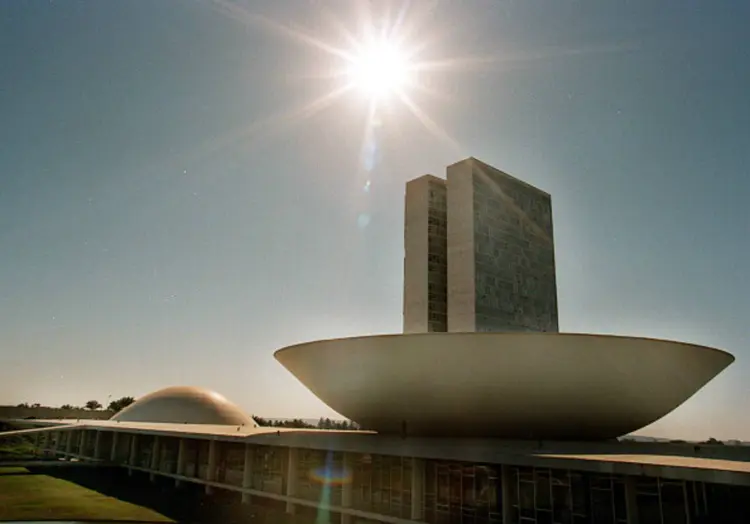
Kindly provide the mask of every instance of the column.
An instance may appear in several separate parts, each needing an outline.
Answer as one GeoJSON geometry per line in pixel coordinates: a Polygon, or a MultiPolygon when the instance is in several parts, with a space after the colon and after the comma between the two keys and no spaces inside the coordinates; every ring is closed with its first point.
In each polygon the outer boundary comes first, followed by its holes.
{"type": "Polygon", "coordinates": [[[86,436],[86,430],[82,428],[79,440],[79,454],[80,458],[85,456],[86,436]]]}
{"type": "Polygon", "coordinates": [[[631,476],[626,476],[624,480],[625,488],[625,496],[627,520],[627,524],[638,524],[639,520],[637,501],[637,496],[635,478],[631,476]]]}
{"type": "Polygon", "coordinates": [[[149,474],[149,479],[151,482],[155,482],[155,471],[159,469],[160,444],[160,440],[159,436],[154,436],[151,455],[150,460],[150,464],[149,469],[151,470],[149,474]]]}
{"type": "Polygon", "coordinates": [[[169,457],[167,451],[167,443],[163,438],[160,442],[159,450],[159,454],[157,462],[157,470],[163,472],[168,472],[166,464],[169,457]]]}
{"type": "MultiPolygon", "coordinates": [[[[249,444],[246,444],[245,449],[243,472],[243,480],[242,487],[249,490],[252,486],[253,469],[254,447],[249,444]]],[[[250,503],[251,499],[251,495],[248,493],[242,492],[242,503],[250,503]]]]}
{"type": "Polygon", "coordinates": [[[101,448],[102,432],[98,430],[95,433],[94,447],[93,458],[97,460],[100,459],[101,448]]]}
{"type": "MultiPolygon", "coordinates": [[[[184,475],[185,473],[186,454],[187,440],[184,438],[180,438],[178,446],[178,453],[177,457],[176,472],[177,475],[184,475]]],[[[179,487],[181,484],[181,479],[175,479],[175,487],[179,487]]]]}
{"type": "Polygon", "coordinates": [[[515,484],[511,467],[506,465],[501,465],[501,482],[502,504],[502,520],[503,524],[512,524],[513,520],[512,493],[515,484]]]}
{"type": "Polygon", "coordinates": [[[413,458],[412,461],[411,486],[411,520],[423,520],[424,493],[424,486],[425,464],[424,460],[413,458]]]}
{"type": "Polygon", "coordinates": [[[52,446],[52,454],[54,458],[55,456],[56,458],[60,443],[60,431],[55,431],[52,435],[52,441],[53,439],[52,446]]]}
{"type": "MultiPolygon", "coordinates": [[[[350,479],[353,477],[352,472],[354,457],[352,453],[343,453],[342,470],[342,477],[350,479]]],[[[353,503],[352,500],[352,482],[345,482],[342,486],[342,492],[341,505],[345,508],[351,508],[353,503]]],[[[352,516],[345,513],[341,513],[341,524],[351,524],[352,520],[352,516]]]]}
{"type": "MultiPolygon", "coordinates": [[[[217,460],[218,456],[217,449],[217,441],[211,440],[209,443],[209,451],[207,473],[207,480],[213,482],[216,478],[217,460]]],[[[213,493],[213,487],[206,485],[205,488],[205,493],[209,494],[213,493]]]]}
{"type": "MultiPolygon", "coordinates": [[[[298,448],[288,448],[288,459],[286,481],[287,479],[286,492],[286,497],[293,497],[296,495],[296,491],[298,462],[298,448]]],[[[293,514],[295,513],[295,507],[293,502],[287,501],[286,506],[286,513],[293,514]]]]}
{"type": "MultiPolygon", "coordinates": [[[[128,466],[134,466],[135,464],[137,449],[137,434],[131,434],[129,454],[128,457],[128,466]]],[[[132,467],[128,467],[128,475],[131,476],[133,475],[133,471],[132,467]]]]}
{"type": "Polygon", "coordinates": [[[43,452],[46,456],[47,455],[49,447],[50,447],[50,431],[46,431],[44,432],[43,445],[43,452]]]}
{"type": "Polygon", "coordinates": [[[72,431],[66,431],[65,433],[66,435],[65,452],[68,459],[70,459],[70,455],[72,448],[72,440],[74,436],[74,432],[72,431]]]}
{"type": "Polygon", "coordinates": [[[112,432],[112,440],[109,457],[110,462],[115,462],[117,457],[117,453],[118,437],[119,433],[117,432],[112,432]]]}

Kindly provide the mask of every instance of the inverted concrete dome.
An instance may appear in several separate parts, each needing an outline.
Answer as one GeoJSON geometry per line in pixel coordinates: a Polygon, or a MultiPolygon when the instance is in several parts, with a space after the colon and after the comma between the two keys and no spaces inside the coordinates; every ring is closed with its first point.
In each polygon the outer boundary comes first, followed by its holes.
{"type": "Polygon", "coordinates": [[[329,407],[367,428],[383,433],[404,433],[408,435],[558,439],[609,439],[632,432],[654,422],[680,405],[734,361],[734,357],[724,351],[690,344],[641,338],[553,333],[430,333],[378,336],[318,341],[279,349],[274,357],[329,407]]]}
{"type": "Polygon", "coordinates": [[[177,386],[162,389],[139,398],[132,404],[113,416],[112,420],[132,422],[173,423],[224,425],[242,425],[254,427],[258,425],[237,406],[218,393],[207,389],[196,387],[177,386]]]}

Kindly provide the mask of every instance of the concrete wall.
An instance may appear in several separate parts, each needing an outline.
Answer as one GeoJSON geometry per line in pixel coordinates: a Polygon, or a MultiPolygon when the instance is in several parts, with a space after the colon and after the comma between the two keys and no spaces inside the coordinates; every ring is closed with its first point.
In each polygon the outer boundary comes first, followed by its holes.
{"type": "MultiPolygon", "coordinates": [[[[449,191],[454,202],[450,208],[452,221],[454,210],[465,213],[471,208],[471,226],[454,228],[461,234],[449,235],[449,246],[457,245],[457,249],[451,252],[462,255],[449,257],[449,275],[457,280],[456,285],[451,284],[451,290],[463,299],[450,301],[466,311],[451,311],[452,319],[473,316],[475,331],[558,331],[556,284],[551,199],[549,195],[475,159],[469,159],[448,168],[449,191]],[[470,303],[465,299],[468,287],[473,287],[475,294],[474,301],[470,303]],[[462,188],[454,194],[453,188],[462,188]],[[473,274],[473,281],[467,276],[473,274]]],[[[464,331],[470,325],[465,321],[451,324],[450,331],[464,331]]]]}
{"type": "Polygon", "coordinates": [[[406,186],[404,240],[405,255],[404,262],[404,333],[414,333],[437,331],[442,332],[447,331],[447,210],[445,181],[430,175],[426,175],[408,182],[406,186]]]}
{"type": "Polygon", "coordinates": [[[50,407],[27,408],[12,406],[0,406],[0,419],[20,419],[32,417],[39,419],[76,419],[99,420],[109,419],[114,414],[110,411],[102,410],[95,411],[91,411],[83,409],[65,409],[50,407]]]}
{"type": "Polygon", "coordinates": [[[447,181],[426,174],[407,183],[405,203],[404,264],[404,332],[558,331],[557,299],[551,199],[548,194],[473,158],[469,158],[447,167],[447,181]]]}
{"type": "Polygon", "coordinates": [[[470,158],[447,167],[448,205],[448,330],[452,332],[474,332],[476,327],[475,306],[475,277],[473,229],[474,213],[472,195],[472,163],[470,158]]]}

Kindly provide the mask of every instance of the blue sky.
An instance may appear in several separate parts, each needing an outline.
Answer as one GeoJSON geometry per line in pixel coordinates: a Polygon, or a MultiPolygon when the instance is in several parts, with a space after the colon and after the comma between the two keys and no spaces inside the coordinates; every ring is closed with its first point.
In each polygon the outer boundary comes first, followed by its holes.
{"type": "Polygon", "coordinates": [[[747,2],[551,0],[414,3],[234,2],[235,10],[220,1],[3,2],[0,13],[0,403],[35,402],[58,404],[141,394],[175,383],[215,388],[251,412],[265,416],[319,417],[333,414],[271,358],[275,348],[315,338],[401,331],[403,183],[426,172],[444,176],[445,165],[473,155],[553,194],[561,330],[670,338],[714,346],[734,352],[738,361],[691,401],[647,431],[659,435],[750,439],[745,403],[750,394],[749,301],[750,161],[750,63],[746,58],[747,2]],[[377,167],[369,174],[363,163],[363,137],[369,104],[362,92],[349,91],[318,112],[298,109],[340,86],[342,80],[324,77],[342,61],[277,27],[291,27],[347,50],[342,26],[358,39],[367,5],[373,25],[392,19],[407,5],[400,31],[410,31],[409,46],[423,45],[419,59],[430,62],[472,57],[419,75],[435,95],[413,90],[409,95],[445,134],[433,132],[396,98],[378,112],[377,167]]]}

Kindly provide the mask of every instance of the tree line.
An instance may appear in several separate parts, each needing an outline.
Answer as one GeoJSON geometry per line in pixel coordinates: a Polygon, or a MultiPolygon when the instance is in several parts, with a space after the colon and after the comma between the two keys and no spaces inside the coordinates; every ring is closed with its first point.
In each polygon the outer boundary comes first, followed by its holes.
{"type": "MultiPolygon", "coordinates": [[[[108,403],[107,410],[116,413],[135,402],[135,398],[131,396],[125,396],[108,403]]],[[[78,410],[85,409],[91,411],[101,410],[104,406],[98,401],[93,399],[88,401],[82,406],[78,406],[70,404],[64,404],[60,406],[60,409],[67,410],[78,410]]],[[[47,406],[43,406],[39,403],[35,403],[31,404],[27,403],[21,403],[16,406],[22,408],[34,408],[49,407],[47,406]]]]}
{"type": "MultiPolygon", "coordinates": [[[[268,427],[298,428],[317,429],[344,430],[358,430],[362,428],[352,421],[344,420],[333,420],[329,418],[321,417],[316,424],[311,423],[299,418],[279,420],[281,419],[269,419],[254,415],[251,417],[259,426],[268,427]]],[[[135,402],[135,398],[131,396],[125,396],[110,402],[107,407],[107,411],[116,413],[135,402]]],[[[67,404],[60,406],[60,409],[67,410],[78,410],[83,409],[91,411],[101,410],[104,406],[98,401],[93,399],[88,401],[82,406],[78,406],[67,404]]],[[[26,403],[21,403],[16,406],[20,408],[36,408],[47,407],[37,403],[32,404],[26,403]]]]}
{"type": "Polygon", "coordinates": [[[358,430],[362,429],[357,424],[352,421],[344,420],[333,420],[329,418],[325,418],[321,417],[316,424],[311,423],[299,418],[291,419],[268,419],[254,415],[251,417],[259,426],[268,427],[298,428],[315,429],[350,430],[358,430]]]}

